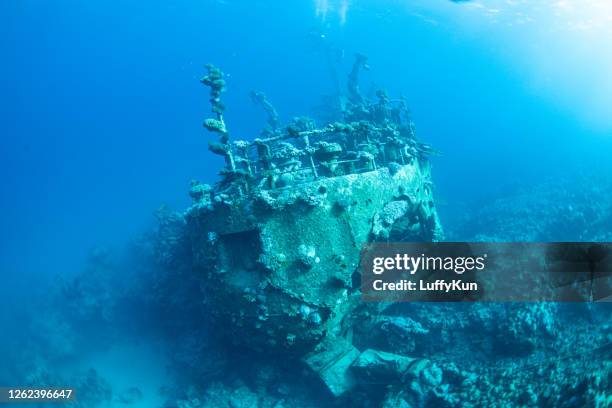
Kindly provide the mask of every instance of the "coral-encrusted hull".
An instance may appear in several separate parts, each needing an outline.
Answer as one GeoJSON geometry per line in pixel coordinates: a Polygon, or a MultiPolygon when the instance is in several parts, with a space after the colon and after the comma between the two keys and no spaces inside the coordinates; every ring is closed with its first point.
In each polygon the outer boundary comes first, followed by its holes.
{"type": "Polygon", "coordinates": [[[395,167],[393,173],[386,167],[370,172],[328,178],[284,188],[258,191],[232,202],[207,191],[201,201],[190,208],[186,216],[197,266],[206,276],[204,288],[211,313],[219,321],[218,330],[232,342],[262,351],[290,351],[294,354],[304,354],[313,348],[328,332],[342,332],[342,320],[355,306],[359,280],[356,274],[361,245],[372,240],[430,240],[439,238],[441,231],[432,196],[429,165],[426,159],[414,159],[411,164],[395,167]]]}

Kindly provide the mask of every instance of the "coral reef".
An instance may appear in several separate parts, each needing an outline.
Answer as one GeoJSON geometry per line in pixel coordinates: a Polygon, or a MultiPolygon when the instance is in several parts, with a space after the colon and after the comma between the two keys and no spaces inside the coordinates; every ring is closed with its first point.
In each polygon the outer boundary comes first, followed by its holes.
{"type": "Polygon", "coordinates": [[[520,187],[510,193],[500,194],[487,201],[486,205],[477,205],[476,210],[463,213],[453,221],[453,228],[448,232],[451,237],[458,240],[496,242],[500,241],[513,242],[549,242],[562,241],[608,242],[612,241],[612,201],[609,194],[612,184],[608,178],[600,174],[578,173],[520,187]]]}

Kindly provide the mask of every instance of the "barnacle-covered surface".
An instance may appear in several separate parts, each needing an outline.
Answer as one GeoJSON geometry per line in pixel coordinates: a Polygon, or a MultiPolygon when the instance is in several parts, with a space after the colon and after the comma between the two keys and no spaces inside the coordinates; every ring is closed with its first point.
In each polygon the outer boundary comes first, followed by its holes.
{"type": "Polygon", "coordinates": [[[190,238],[196,254],[196,267],[205,270],[207,294],[206,299],[212,312],[225,322],[220,329],[234,332],[231,338],[248,346],[270,349],[306,349],[314,344],[335,325],[351,303],[356,292],[355,283],[361,245],[373,239],[432,239],[439,233],[437,219],[433,210],[428,170],[415,165],[404,165],[393,175],[385,168],[358,175],[351,175],[329,178],[275,191],[260,191],[232,205],[222,202],[212,206],[193,205],[186,214],[190,238]]]}

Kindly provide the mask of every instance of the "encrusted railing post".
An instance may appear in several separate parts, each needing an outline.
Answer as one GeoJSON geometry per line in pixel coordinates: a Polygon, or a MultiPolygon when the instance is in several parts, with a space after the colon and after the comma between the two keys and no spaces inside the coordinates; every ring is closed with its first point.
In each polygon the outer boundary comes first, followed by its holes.
{"type": "Polygon", "coordinates": [[[317,172],[315,162],[314,164],[313,154],[315,150],[310,144],[308,135],[304,135],[303,137],[302,135],[302,140],[305,146],[304,151],[306,152],[314,179],[318,179],[318,174],[317,172]]]}
{"type": "Polygon", "coordinates": [[[219,133],[220,137],[219,142],[209,142],[209,148],[213,153],[221,155],[225,157],[227,167],[230,172],[235,172],[236,168],[232,152],[231,144],[229,142],[229,135],[223,120],[223,114],[225,107],[220,98],[221,93],[225,91],[225,82],[223,72],[218,68],[211,64],[207,64],[208,75],[201,79],[201,83],[210,88],[210,102],[212,106],[212,111],[217,117],[204,120],[204,127],[209,131],[219,133]]]}

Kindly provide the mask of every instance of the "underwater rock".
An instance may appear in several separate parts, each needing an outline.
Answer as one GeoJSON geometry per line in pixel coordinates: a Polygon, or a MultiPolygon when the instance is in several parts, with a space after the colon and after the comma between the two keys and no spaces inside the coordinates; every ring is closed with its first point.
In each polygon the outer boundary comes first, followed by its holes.
{"type": "Polygon", "coordinates": [[[113,392],[111,386],[104,378],[100,377],[96,370],[90,369],[75,382],[74,386],[78,391],[78,396],[75,402],[70,405],[80,408],[86,408],[99,406],[104,403],[109,404],[113,398],[113,392]]]}
{"type": "Polygon", "coordinates": [[[371,347],[385,351],[391,351],[402,354],[409,354],[414,352],[417,348],[425,343],[425,338],[431,332],[419,323],[408,317],[400,316],[394,316],[376,315],[371,318],[369,322],[365,322],[356,329],[360,332],[359,341],[359,346],[369,345],[371,347]]]}
{"type": "Polygon", "coordinates": [[[532,353],[542,338],[553,336],[556,329],[555,315],[557,310],[557,304],[553,303],[539,303],[537,304],[523,305],[519,308],[508,318],[498,324],[494,339],[493,345],[499,355],[524,355],[532,353]]]}

